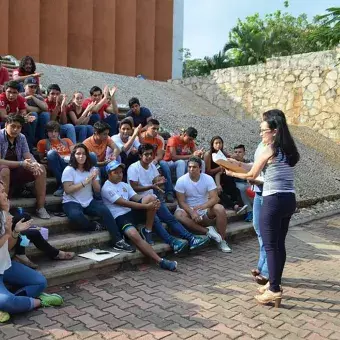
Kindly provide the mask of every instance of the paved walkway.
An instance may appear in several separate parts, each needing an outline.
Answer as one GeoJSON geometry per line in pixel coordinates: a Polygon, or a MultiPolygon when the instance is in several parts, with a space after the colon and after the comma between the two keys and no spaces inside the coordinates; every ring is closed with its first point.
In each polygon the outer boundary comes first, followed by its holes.
{"type": "Polygon", "coordinates": [[[22,340],[27,339],[99,340],[110,339],[120,340],[127,339],[149,340],[156,339],[186,339],[195,340],[212,339],[216,340],[233,339],[243,340],[252,339],[270,340],[281,339],[306,339],[310,340],[327,339],[340,340],[340,216],[337,216],[290,229],[288,240],[288,260],[284,274],[284,293],[283,308],[277,309],[257,305],[253,298],[257,286],[251,281],[249,269],[255,266],[257,255],[257,242],[255,238],[239,240],[233,244],[233,254],[223,254],[215,249],[209,249],[204,252],[178,259],[180,270],[176,273],[165,272],[153,266],[143,265],[68,286],[53,288],[65,297],[66,304],[57,310],[53,308],[35,311],[29,314],[14,317],[11,324],[0,326],[0,339],[22,340]]]}

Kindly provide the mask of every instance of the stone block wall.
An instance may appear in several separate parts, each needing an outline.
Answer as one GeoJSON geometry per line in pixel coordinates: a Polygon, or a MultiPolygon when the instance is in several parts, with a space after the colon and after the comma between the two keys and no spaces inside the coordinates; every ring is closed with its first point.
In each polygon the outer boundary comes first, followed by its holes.
{"type": "Polygon", "coordinates": [[[258,119],[264,111],[274,108],[280,109],[285,113],[290,124],[308,126],[323,135],[336,141],[340,141],[340,48],[333,50],[268,59],[266,63],[255,65],[216,70],[206,77],[193,77],[180,80],[171,80],[172,83],[184,86],[215,105],[225,110],[239,118],[250,115],[258,119]]]}

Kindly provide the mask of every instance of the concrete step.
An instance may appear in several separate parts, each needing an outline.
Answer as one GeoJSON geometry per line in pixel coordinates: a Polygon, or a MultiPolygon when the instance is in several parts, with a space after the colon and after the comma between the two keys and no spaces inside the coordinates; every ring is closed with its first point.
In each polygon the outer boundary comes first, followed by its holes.
{"type": "MultiPolygon", "coordinates": [[[[49,260],[44,257],[35,258],[40,253],[31,246],[27,247],[27,254],[31,256],[34,255],[33,259],[39,266],[39,270],[47,277],[50,285],[60,284],[73,281],[80,278],[90,277],[99,273],[97,272],[103,269],[106,273],[109,269],[113,271],[127,263],[131,265],[150,261],[146,258],[138,251],[131,254],[123,253],[111,259],[105,261],[99,262],[82,258],[78,256],[72,261],[57,261],[49,260]]],[[[81,235],[78,233],[64,235],[59,237],[55,237],[51,240],[51,244],[62,249],[74,242],[78,243],[78,249],[84,252],[92,248],[99,247],[102,249],[108,249],[109,236],[107,232],[92,233],[90,241],[88,235],[81,235]]],[[[227,234],[231,248],[233,240],[237,237],[242,237],[246,234],[253,234],[253,228],[251,223],[238,221],[228,224],[227,234]]],[[[171,252],[170,247],[166,244],[159,242],[152,248],[162,257],[167,253],[171,252]]],[[[216,247],[216,244],[212,241],[209,246],[216,247]]],[[[228,253],[221,256],[230,256],[228,253]]],[[[180,258],[178,261],[180,269],[180,258]]],[[[199,253],[205,250],[198,250],[199,253]]]]}
{"type": "MultiPolygon", "coordinates": [[[[21,207],[25,209],[28,213],[32,213],[32,215],[34,215],[36,204],[36,199],[34,198],[15,198],[11,199],[11,207],[21,207]]],[[[51,195],[46,195],[46,202],[45,206],[47,210],[56,211],[62,211],[61,202],[62,202],[62,198],[60,197],[56,197],[50,194],[51,195]]]]}

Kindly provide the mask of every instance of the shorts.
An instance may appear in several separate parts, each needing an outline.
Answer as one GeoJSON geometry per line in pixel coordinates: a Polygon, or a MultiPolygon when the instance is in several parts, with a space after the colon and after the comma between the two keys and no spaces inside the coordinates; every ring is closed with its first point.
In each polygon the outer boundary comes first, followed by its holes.
{"type": "MultiPolygon", "coordinates": [[[[32,172],[22,167],[18,167],[20,168],[10,168],[9,167],[10,173],[10,188],[17,188],[22,186],[27,183],[32,182],[34,182],[36,179],[32,172]]],[[[5,168],[8,168],[5,164],[0,166],[0,171],[5,168]]]]}
{"type": "MultiPolygon", "coordinates": [[[[203,220],[204,216],[207,216],[208,209],[203,209],[205,210],[197,210],[197,213],[200,214],[198,215],[202,217],[203,220]]],[[[184,209],[183,209],[178,206],[177,207],[175,213],[178,211],[180,211],[178,212],[182,211],[186,213],[184,209]]]]}
{"type": "Polygon", "coordinates": [[[116,223],[120,231],[120,232],[124,233],[130,228],[134,228],[138,224],[145,223],[146,219],[146,211],[144,210],[132,210],[127,213],[123,215],[121,215],[115,218],[116,223]]]}

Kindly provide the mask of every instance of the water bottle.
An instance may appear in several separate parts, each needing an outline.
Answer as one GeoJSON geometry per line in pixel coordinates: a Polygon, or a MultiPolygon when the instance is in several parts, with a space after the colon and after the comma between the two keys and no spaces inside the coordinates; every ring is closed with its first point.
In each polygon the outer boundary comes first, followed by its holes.
{"type": "Polygon", "coordinates": [[[21,207],[17,207],[17,211],[20,216],[23,216],[24,212],[24,209],[21,207]]]}

